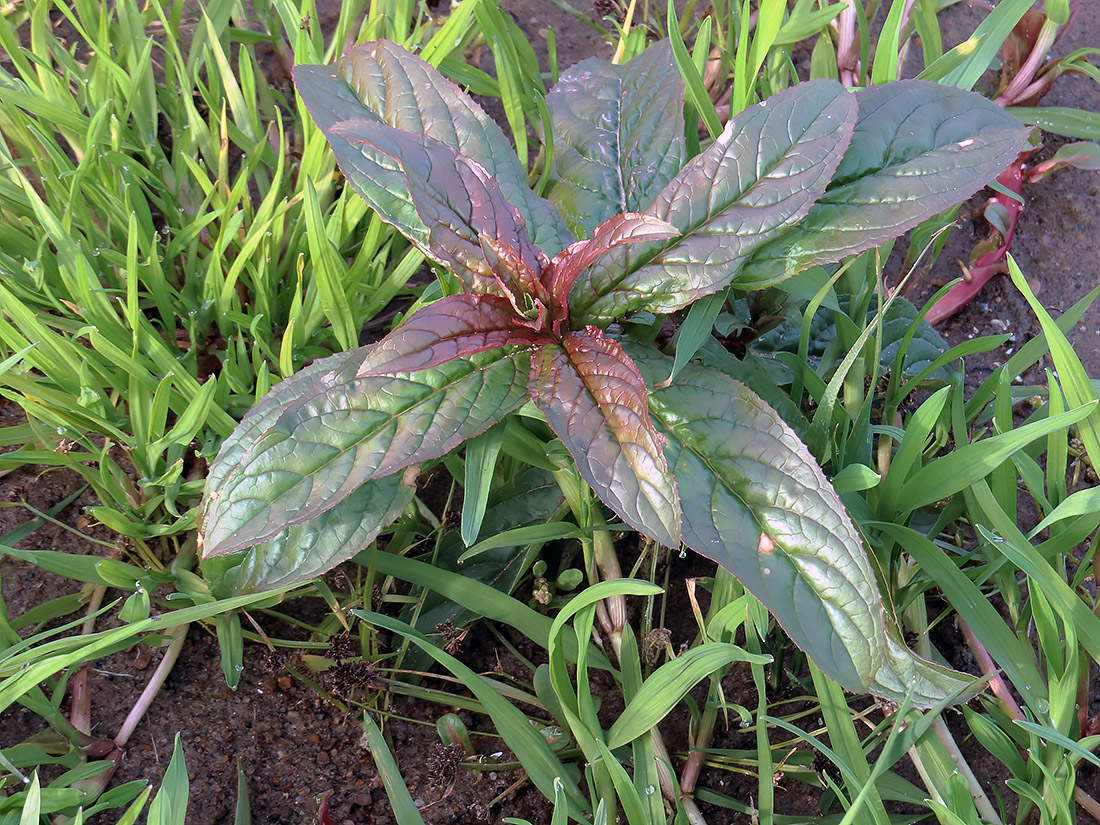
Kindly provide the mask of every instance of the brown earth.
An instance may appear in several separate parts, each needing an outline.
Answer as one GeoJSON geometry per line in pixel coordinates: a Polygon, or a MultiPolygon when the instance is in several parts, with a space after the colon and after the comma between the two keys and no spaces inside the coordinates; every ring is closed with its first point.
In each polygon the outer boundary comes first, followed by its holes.
{"type": "MultiPolygon", "coordinates": [[[[371,756],[361,741],[361,710],[346,711],[268,656],[261,645],[247,644],[241,683],[236,691],[228,690],[220,670],[217,643],[207,629],[192,627],[182,654],[155,706],[133,736],[115,783],[141,778],[159,785],[176,733],[182,737],[192,783],[188,825],[232,822],[238,759],[248,780],[253,823],[315,823],[318,797],[329,792],[333,822],[386,824],[394,821],[371,756]]],[[[550,821],[547,805],[538,793],[515,770],[473,771],[461,765],[452,777],[433,722],[450,708],[393,695],[385,725],[405,780],[427,823],[500,822],[504,816],[524,817],[536,825],[550,821]]],[[[1068,169],[1031,188],[1012,252],[1056,315],[1098,283],[1100,231],[1097,210],[1100,174],[1068,169]]],[[[137,648],[91,663],[92,715],[96,736],[112,737],[159,659],[161,653],[137,648]]],[[[974,303],[942,327],[951,344],[980,334],[1015,333],[1017,346],[1039,330],[1037,323],[1007,279],[997,278],[974,303]]],[[[503,4],[536,45],[545,43],[546,27],[553,26],[562,67],[593,54],[608,56],[611,50],[594,31],[547,0],[514,0],[503,4]]],[[[80,487],[72,473],[23,468],[0,478],[0,526],[3,534],[30,516],[18,503],[23,497],[44,510],[80,487]]],[[[11,616],[77,587],[69,581],[4,558],[0,563],[4,601],[11,616]]],[[[460,658],[485,673],[497,666],[527,682],[532,674],[488,633],[475,628],[465,640],[460,658]]],[[[950,279],[982,233],[981,223],[964,214],[949,246],[917,294],[930,295],[935,282],[950,279]]],[[[1042,103],[1100,111],[1100,88],[1086,78],[1062,77],[1042,103]]],[[[1100,376],[1100,308],[1091,309],[1071,337],[1091,376],[1100,376]]],[[[105,550],[49,524],[21,542],[25,548],[101,553],[105,550]]],[[[779,813],[812,816],[818,812],[818,791],[787,779],[776,790],[779,813]]],[[[700,784],[746,802],[756,793],[756,778],[707,769],[700,784]]],[[[1059,53],[1100,42],[1100,6],[1088,2],[1071,36],[1059,45],[1059,53]]],[[[462,711],[480,756],[506,763],[511,755],[488,731],[488,720],[462,711]]],[[[38,717],[14,708],[3,715],[0,745],[11,745],[42,727],[38,717]]],[[[945,13],[945,25],[959,36],[969,32],[981,17],[976,10],[956,6],[945,13]]],[[[716,731],[715,747],[753,748],[752,736],[735,727],[716,731]]],[[[306,632],[273,618],[257,616],[266,633],[279,638],[304,640],[306,632]]],[[[733,674],[724,685],[729,701],[750,703],[755,693],[744,677],[733,674]]],[[[1003,787],[1003,766],[989,760],[972,762],[987,787],[1003,787]]],[[[674,646],[689,640],[695,626],[689,612],[669,618],[674,646]]],[[[672,748],[683,747],[685,718],[679,714],[662,726],[672,748]]],[[[58,517],[67,524],[76,524],[83,507],[96,503],[87,491],[58,517]]],[[[676,580],[708,572],[702,562],[673,560],[676,580]]],[[[748,817],[703,805],[711,823],[748,822],[748,817]]],[[[1082,788],[1100,793],[1100,775],[1086,767],[1081,774],[1082,788]]],[[[324,606],[293,603],[294,610],[319,621],[324,606]]],[[[1002,352],[974,364],[980,374],[1004,360],[1002,352]]],[[[334,20],[333,2],[319,3],[319,23],[334,20]]],[[[300,657],[292,656],[285,664],[298,673],[307,674],[300,657]]],[[[15,407],[0,405],[0,422],[9,423],[15,407]]],[[[615,712],[614,693],[604,689],[608,713],[615,712]]],[[[981,749],[968,747],[968,756],[981,757],[981,749]]],[[[326,689],[332,683],[313,674],[326,689]]]]}

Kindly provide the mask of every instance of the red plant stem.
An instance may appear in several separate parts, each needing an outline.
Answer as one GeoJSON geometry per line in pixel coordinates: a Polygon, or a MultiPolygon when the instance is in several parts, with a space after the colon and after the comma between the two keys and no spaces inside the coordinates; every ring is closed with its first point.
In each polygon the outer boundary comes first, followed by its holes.
{"type": "Polygon", "coordinates": [[[1024,720],[1025,716],[1012,696],[1009,688],[987,650],[963,619],[959,618],[957,624],[968,646],[971,650],[982,673],[990,677],[990,687],[995,696],[1000,700],[1009,714],[1015,719],[1024,720]]]}
{"type": "Polygon", "coordinates": [[[699,728],[690,741],[690,748],[680,779],[680,791],[682,796],[693,794],[705,760],[705,751],[710,745],[717,716],[717,707],[708,704],[700,721],[699,728]]]}
{"type": "MultiPolygon", "coordinates": [[[[1018,200],[998,191],[986,205],[999,204],[1007,211],[1009,220],[1001,243],[996,249],[981,256],[965,269],[965,280],[948,291],[929,311],[925,320],[932,325],[938,324],[958,311],[976,296],[983,286],[995,275],[1003,271],[1003,261],[1012,242],[1020,214],[1024,211],[1024,204],[1018,200]]],[[[1008,190],[1022,197],[1023,185],[1025,181],[1025,163],[1036,150],[1030,149],[1020,153],[1016,160],[997,177],[997,181],[1008,190]]]]}
{"type": "MultiPolygon", "coordinates": [[[[87,664],[80,666],[71,682],[71,707],[70,720],[74,728],[82,733],[91,735],[91,700],[88,682],[87,664]]],[[[87,609],[87,617],[81,628],[81,634],[88,635],[94,631],[95,621],[95,613],[99,610],[106,591],[106,585],[95,585],[91,587],[87,609]]]]}

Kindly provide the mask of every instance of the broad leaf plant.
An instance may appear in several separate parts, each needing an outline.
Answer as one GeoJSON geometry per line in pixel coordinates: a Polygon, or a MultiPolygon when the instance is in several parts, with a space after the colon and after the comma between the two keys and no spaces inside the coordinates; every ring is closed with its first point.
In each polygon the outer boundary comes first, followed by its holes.
{"type": "Polygon", "coordinates": [[[792,639],[829,675],[851,691],[897,692],[932,665],[915,660],[888,629],[879,590],[859,534],[824,474],[790,427],[749,389],[718,370],[692,363],[672,376],[672,357],[616,331],[634,313],[671,314],[721,289],[755,290],[886,242],[976,192],[1016,157],[1027,131],[998,107],[965,90],[910,80],[851,92],[832,80],[798,84],[734,116],[720,136],[695,158],[686,157],[683,83],[664,43],[622,66],[591,58],[565,73],[546,97],[554,133],[554,165],[546,200],[534,193],[507,137],[471,99],[428,64],[389,41],[357,45],[332,66],[300,66],[294,74],[298,92],[331,144],[347,181],[379,215],[460,282],[463,290],[414,311],[381,342],[318,361],[274,387],[239,424],[212,464],[201,512],[201,535],[207,575],[233,574],[234,590],[257,590],[312,578],[355,554],[401,514],[412,499],[419,464],[445,456],[531,400],[575,460],[581,477],[624,523],[663,545],[689,547],[728,569],[770,609],[792,639]]]}

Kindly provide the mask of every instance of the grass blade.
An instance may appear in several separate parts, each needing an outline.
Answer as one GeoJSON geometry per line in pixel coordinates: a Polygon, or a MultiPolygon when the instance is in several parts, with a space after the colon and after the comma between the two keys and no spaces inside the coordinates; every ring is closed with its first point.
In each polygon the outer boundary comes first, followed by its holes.
{"type": "Polygon", "coordinates": [[[388,801],[399,825],[424,825],[424,821],[401,775],[397,764],[381,731],[368,713],[364,713],[363,719],[364,733],[373,759],[386,791],[388,801]]]}

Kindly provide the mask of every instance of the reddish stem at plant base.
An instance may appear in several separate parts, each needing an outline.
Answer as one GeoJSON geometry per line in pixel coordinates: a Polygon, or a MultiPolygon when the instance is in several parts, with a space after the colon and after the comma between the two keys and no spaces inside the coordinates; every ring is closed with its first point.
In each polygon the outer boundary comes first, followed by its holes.
{"type": "Polygon", "coordinates": [[[963,265],[964,281],[951,289],[931,308],[925,319],[929,324],[936,325],[957,312],[974,298],[986,284],[997,274],[1003,274],[1006,270],[1005,258],[1012,242],[1019,218],[1023,211],[1022,193],[1024,184],[1029,181],[1025,162],[1038,149],[1028,149],[1021,153],[1017,159],[996,178],[997,182],[1022,199],[1017,199],[999,191],[987,202],[986,209],[995,204],[1004,208],[1009,218],[1003,236],[996,228],[987,243],[1000,236],[1002,241],[992,250],[980,256],[968,266],[963,265]]]}

